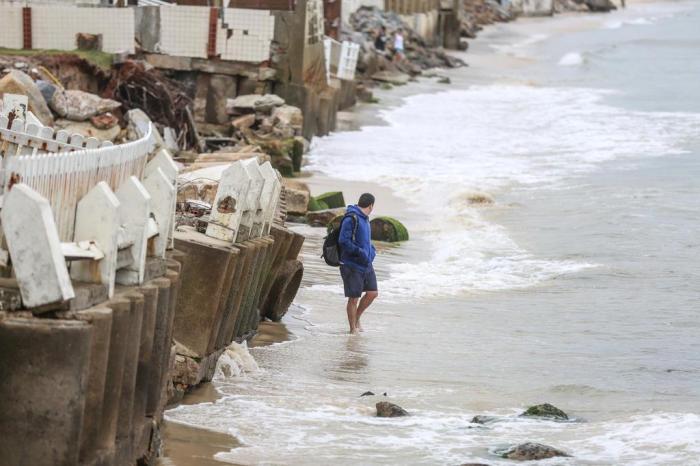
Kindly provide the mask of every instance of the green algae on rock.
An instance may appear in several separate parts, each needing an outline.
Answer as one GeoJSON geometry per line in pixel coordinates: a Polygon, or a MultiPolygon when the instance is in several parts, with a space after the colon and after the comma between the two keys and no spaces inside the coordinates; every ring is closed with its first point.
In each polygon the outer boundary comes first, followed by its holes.
{"type": "Polygon", "coordinates": [[[329,206],[324,202],[315,197],[310,197],[308,205],[308,211],[313,212],[321,210],[325,210],[329,208],[329,206]]]}
{"type": "Polygon", "coordinates": [[[388,242],[396,242],[409,240],[409,235],[407,230],[403,224],[394,218],[385,216],[383,217],[378,217],[370,221],[372,240],[388,242]]]}
{"type": "Polygon", "coordinates": [[[548,403],[543,403],[545,404],[536,405],[529,407],[526,411],[521,414],[522,417],[538,417],[559,420],[568,420],[569,418],[565,412],[558,408],[548,403]]]}
{"type": "Polygon", "coordinates": [[[338,191],[336,192],[330,192],[324,193],[315,197],[319,201],[324,203],[330,208],[341,208],[346,207],[344,197],[342,192],[338,191]]]}

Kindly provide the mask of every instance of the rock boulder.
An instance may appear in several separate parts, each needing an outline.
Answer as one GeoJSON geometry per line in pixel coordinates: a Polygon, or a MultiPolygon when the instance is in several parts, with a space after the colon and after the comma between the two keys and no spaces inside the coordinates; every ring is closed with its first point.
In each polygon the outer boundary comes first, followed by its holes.
{"type": "Polygon", "coordinates": [[[328,209],[320,210],[313,212],[309,212],[306,214],[306,218],[309,225],[319,227],[327,227],[336,217],[341,216],[345,214],[345,208],[338,208],[334,209],[328,209]]]}
{"type": "Polygon", "coordinates": [[[335,192],[329,192],[318,195],[315,199],[320,202],[325,203],[328,207],[326,208],[343,208],[347,206],[344,199],[343,193],[339,191],[335,192]]]}
{"type": "Polygon", "coordinates": [[[50,103],[51,108],[60,116],[66,119],[74,121],[84,121],[96,115],[117,110],[121,105],[120,103],[110,99],[104,99],[94,94],[78,90],[59,90],[54,93],[50,103]]]}
{"type": "Polygon", "coordinates": [[[285,195],[287,210],[288,213],[294,215],[304,215],[308,212],[309,196],[308,191],[304,191],[287,186],[285,188],[285,195]]]}
{"type": "Polygon", "coordinates": [[[407,416],[410,414],[399,406],[395,404],[388,402],[383,401],[376,403],[377,417],[400,417],[407,416]]]}
{"type": "Polygon", "coordinates": [[[532,442],[527,442],[510,448],[502,453],[501,456],[508,459],[520,461],[529,461],[546,459],[556,457],[568,457],[572,456],[554,447],[532,442]]]}
{"type": "Polygon", "coordinates": [[[391,217],[378,217],[370,220],[371,234],[372,240],[378,241],[391,242],[407,241],[409,237],[408,231],[402,223],[391,217]]]}
{"type": "Polygon", "coordinates": [[[545,404],[535,405],[530,407],[519,416],[524,417],[535,417],[551,419],[558,420],[568,420],[569,418],[565,412],[558,408],[548,403],[543,403],[545,404]]]}
{"type": "Polygon", "coordinates": [[[241,114],[258,112],[269,113],[271,112],[273,108],[281,106],[285,103],[283,99],[277,95],[271,94],[260,95],[256,94],[240,95],[234,99],[228,99],[226,105],[228,114],[241,114]]]}
{"type": "Polygon", "coordinates": [[[41,91],[29,75],[19,70],[12,70],[0,80],[0,95],[5,93],[25,95],[28,97],[29,109],[45,126],[52,126],[54,121],[53,116],[43,96],[41,91]]]}

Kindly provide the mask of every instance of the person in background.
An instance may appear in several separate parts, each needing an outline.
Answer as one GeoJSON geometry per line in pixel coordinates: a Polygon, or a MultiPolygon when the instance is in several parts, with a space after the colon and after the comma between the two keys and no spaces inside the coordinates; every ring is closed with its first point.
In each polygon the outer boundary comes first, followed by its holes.
{"type": "Polygon", "coordinates": [[[348,300],[346,307],[350,333],[356,334],[363,329],[360,323],[361,316],[378,296],[378,287],[373,262],[377,252],[371,242],[371,232],[369,220],[369,216],[374,207],[375,199],[372,194],[365,193],[360,196],[357,205],[348,206],[346,214],[341,222],[338,242],[340,250],[340,272],[344,287],[344,293],[348,300]]]}
{"type": "Polygon", "coordinates": [[[386,46],[388,39],[386,32],[386,28],[382,25],[381,28],[376,31],[374,44],[375,50],[383,54],[387,53],[386,52],[386,46]]]}
{"type": "Polygon", "coordinates": [[[394,34],[393,48],[394,50],[394,61],[402,61],[404,58],[404,40],[403,31],[400,27],[394,34]]]}

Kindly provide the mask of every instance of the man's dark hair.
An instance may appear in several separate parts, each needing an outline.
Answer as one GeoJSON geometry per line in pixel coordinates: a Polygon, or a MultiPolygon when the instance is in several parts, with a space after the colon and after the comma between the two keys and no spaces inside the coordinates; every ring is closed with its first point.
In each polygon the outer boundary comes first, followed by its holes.
{"type": "Polygon", "coordinates": [[[357,205],[362,208],[366,208],[375,203],[375,198],[372,194],[368,193],[363,193],[360,197],[357,205]]]}

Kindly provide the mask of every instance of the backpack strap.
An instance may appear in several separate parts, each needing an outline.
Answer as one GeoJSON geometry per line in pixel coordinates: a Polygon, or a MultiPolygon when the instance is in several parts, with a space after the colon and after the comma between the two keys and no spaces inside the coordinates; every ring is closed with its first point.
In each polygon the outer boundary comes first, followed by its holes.
{"type": "Polygon", "coordinates": [[[354,214],[349,214],[352,219],[353,219],[354,223],[353,222],[352,240],[353,244],[355,242],[356,234],[358,226],[358,222],[359,223],[356,215],[354,214]]]}

